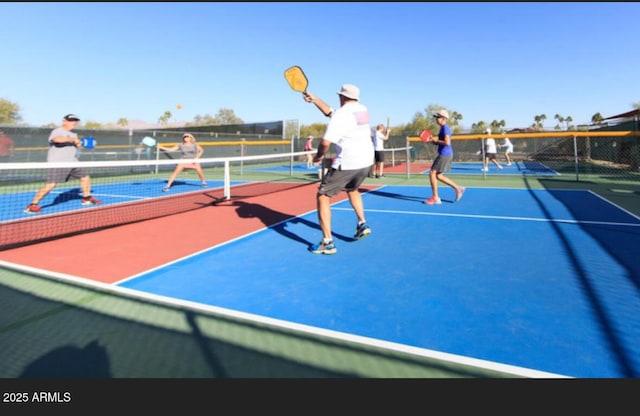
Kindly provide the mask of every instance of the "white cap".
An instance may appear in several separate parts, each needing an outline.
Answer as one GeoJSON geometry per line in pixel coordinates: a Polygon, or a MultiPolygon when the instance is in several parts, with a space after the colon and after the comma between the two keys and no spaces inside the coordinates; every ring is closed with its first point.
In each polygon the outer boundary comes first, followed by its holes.
{"type": "Polygon", "coordinates": [[[442,116],[443,117],[446,119],[449,119],[449,114],[447,110],[443,109],[440,110],[434,114],[434,117],[442,116]]]}
{"type": "Polygon", "coordinates": [[[360,91],[358,87],[354,85],[350,84],[345,84],[343,85],[342,85],[341,89],[337,94],[341,95],[348,98],[355,100],[359,100],[359,95],[360,91]]]}

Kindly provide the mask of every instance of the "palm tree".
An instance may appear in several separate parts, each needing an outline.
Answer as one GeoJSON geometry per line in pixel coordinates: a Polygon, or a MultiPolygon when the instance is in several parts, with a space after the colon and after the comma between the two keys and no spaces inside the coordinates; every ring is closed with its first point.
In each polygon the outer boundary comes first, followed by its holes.
{"type": "Polygon", "coordinates": [[[471,129],[473,133],[484,133],[487,127],[487,125],[484,121],[480,121],[476,123],[474,123],[471,125],[471,129]]]}
{"type": "Polygon", "coordinates": [[[570,130],[571,126],[572,127],[570,123],[574,120],[572,118],[571,116],[567,116],[564,120],[566,124],[566,130],[570,130]]]}
{"type": "Polygon", "coordinates": [[[505,120],[497,121],[498,120],[494,120],[490,123],[490,127],[494,133],[495,133],[499,132],[503,130],[502,128],[506,126],[506,124],[505,120]]]}
{"type": "Polygon", "coordinates": [[[160,117],[159,117],[158,121],[161,125],[165,126],[172,116],[171,112],[168,110],[164,112],[164,114],[160,117]]]}
{"type": "Polygon", "coordinates": [[[543,129],[543,121],[547,119],[547,116],[544,114],[539,114],[541,115],[537,115],[534,117],[535,123],[531,125],[534,128],[541,130],[543,129]]]}
{"type": "Polygon", "coordinates": [[[554,119],[558,120],[558,125],[556,125],[555,129],[558,130],[562,129],[561,128],[561,124],[565,121],[565,118],[559,114],[555,114],[554,119]]]}
{"type": "Polygon", "coordinates": [[[600,125],[603,124],[604,120],[604,118],[600,112],[598,112],[594,114],[591,119],[591,122],[596,125],[600,125]]]}

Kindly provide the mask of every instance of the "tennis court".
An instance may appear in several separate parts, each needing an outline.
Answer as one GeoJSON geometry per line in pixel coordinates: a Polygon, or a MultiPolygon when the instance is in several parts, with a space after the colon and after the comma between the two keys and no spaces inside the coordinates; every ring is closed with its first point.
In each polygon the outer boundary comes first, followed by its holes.
{"type": "MultiPolygon", "coordinates": [[[[165,193],[161,190],[166,184],[166,178],[149,177],[148,179],[140,179],[128,182],[113,184],[97,184],[92,186],[92,195],[101,201],[100,207],[155,198],[202,190],[201,181],[193,179],[177,179],[169,192],[165,193]],[[131,189],[127,194],[123,189],[131,189]]],[[[82,195],[79,187],[68,187],[64,189],[54,189],[39,203],[45,214],[55,214],[77,210],[97,208],[97,206],[80,206],[82,195]]],[[[11,206],[16,208],[20,205],[28,205],[36,192],[30,191],[9,194],[0,194],[0,206],[11,206]]],[[[5,209],[0,214],[0,221],[7,221],[24,218],[30,216],[18,209],[5,209]]],[[[212,190],[223,189],[223,180],[210,180],[206,189],[212,190]]],[[[243,181],[234,181],[235,186],[243,181]]]]}
{"type": "MultiPolygon", "coordinates": [[[[542,163],[533,161],[515,161],[511,166],[502,165],[503,169],[499,170],[490,162],[488,172],[482,172],[483,164],[480,162],[475,163],[469,162],[454,162],[449,172],[446,173],[449,175],[461,175],[484,176],[490,175],[507,176],[523,176],[527,175],[540,176],[559,176],[560,173],[542,163]]],[[[284,165],[256,168],[250,168],[251,171],[276,171],[278,172],[291,171],[307,173],[311,175],[315,174],[319,168],[307,168],[305,164],[296,164],[292,166],[284,165]]],[[[391,165],[387,170],[388,172],[401,173],[406,165],[401,164],[400,168],[395,169],[391,165]]],[[[414,173],[428,174],[430,170],[428,165],[414,173]]]]}
{"type": "MultiPolygon", "coordinates": [[[[469,187],[460,203],[453,203],[453,191],[444,187],[441,191],[442,205],[428,206],[422,203],[431,193],[424,177],[419,185],[385,185],[372,180],[363,187],[366,215],[373,233],[361,241],[352,241],[356,218],[346,200],[337,198],[333,206],[333,229],[338,249],[335,255],[312,255],[306,249],[320,237],[315,210],[315,183],[276,193],[215,203],[199,210],[17,248],[0,252],[2,264],[108,286],[141,296],[210,311],[240,314],[259,325],[273,325],[284,331],[299,331],[335,344],[351,342],[395,354],[459,366],[508,377],[637,377],[640,373],[640,296],[639,289],[640,217],[590,191],[581,189],[556,189],[469,187]]],[[[10,345],[17,335],[10,330],[1,335],[0,344],[10,345]]],[[[5,358],[24,362],[14,347],[5,358]]],[[[413,374],[393,370],[385,376],[413,374]]],[[[98,329],[92,336],[102,338],[98,329]]]]}

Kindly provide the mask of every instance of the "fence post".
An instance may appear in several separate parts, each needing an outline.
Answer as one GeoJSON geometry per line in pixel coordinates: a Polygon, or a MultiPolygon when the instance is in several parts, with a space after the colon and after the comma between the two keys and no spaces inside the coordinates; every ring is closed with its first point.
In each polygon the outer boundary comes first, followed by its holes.
{"type": "Polygon", "coordinates": [[[579,174],[578,157],[577,142],[577,138],[575,134],[573,136],[574,151],[575,165],[576,180],[578,183],[579,179],[579,174]]]}

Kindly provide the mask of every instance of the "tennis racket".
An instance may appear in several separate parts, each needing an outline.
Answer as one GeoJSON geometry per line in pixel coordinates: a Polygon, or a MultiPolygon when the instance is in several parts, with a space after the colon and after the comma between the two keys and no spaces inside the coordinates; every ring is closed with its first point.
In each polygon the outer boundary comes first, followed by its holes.
{"type": "Polygon", "coordinates": [[[306,94],[309,82],[306,76],[301,67],[296,65],[290,67],[284,71],[284,75],[285,79],[289,85],[293,90],[301,93],[306,94]]]}
{"type": "Polygon", "coordinates": [[[433,134],[427,128],[420,133],[419,137],[422,142],[427,143],[431,142],[433,139],[433,134]]]}
{"type": "Polygon", "coordinates": [[[147,136],[142,139],[142,144],[146,146],[152,147],[156,145],[156,141],[153,137],[147,136]]]}

